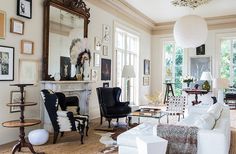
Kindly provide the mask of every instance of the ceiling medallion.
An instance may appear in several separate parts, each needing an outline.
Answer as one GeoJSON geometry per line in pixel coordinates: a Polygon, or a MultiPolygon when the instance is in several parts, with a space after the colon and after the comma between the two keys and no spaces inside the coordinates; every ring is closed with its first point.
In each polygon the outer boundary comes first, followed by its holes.
{"type": "Polygon", "coordinates": [[[194,9],[201,5],[208,3],[208,2],[212,0],[172,0],[171,2],[174,6],[178,6],[183,7],[181,6],[185,7],[189,7],[193,9],[194,9]]]}

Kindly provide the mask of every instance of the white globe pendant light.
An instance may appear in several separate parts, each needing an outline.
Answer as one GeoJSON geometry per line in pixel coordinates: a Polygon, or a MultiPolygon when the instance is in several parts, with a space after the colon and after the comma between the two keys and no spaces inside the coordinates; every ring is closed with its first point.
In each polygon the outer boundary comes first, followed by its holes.
{"type": "Polygon", "coordinates": [[[207,24],[205,20],[199,16],[193,15],[189,15],[182,17],[178,20],[176,22],[174,26],[174,37],[176,44],[183,48],[195,48],[204,44],[207,38],[208,32],[207,24]]]}

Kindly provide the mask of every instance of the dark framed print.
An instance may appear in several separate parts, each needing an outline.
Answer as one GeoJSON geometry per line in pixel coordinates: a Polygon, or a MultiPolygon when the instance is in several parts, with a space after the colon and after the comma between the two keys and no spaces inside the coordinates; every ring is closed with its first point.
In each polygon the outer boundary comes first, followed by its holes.
{"type": "Polygon", "coordinates": [[[202,45],[196,48],[196,55],[205,55],[205,44],[202,45]]]}
{"type": "Polygon", "coordinates": [[[104,89],[105,88],[109,87],[109,82],[104,82],[103,85],[104,89]]]}
{"type": "Polygon", "coordinates": [[[150,60],[144,59],[144,75],[150,75],[150,60]]]}
{"type": "Polygon", "coordinates": [[[70,57],[66,57],[60,56],[60,74],[63,80],[64,79],[69,79],[71,75],[71,66],[70,57]]]}
{"type": "Polygon", "coordinates": [[[24,33],[24,22],[20,20],[12,18],[10,20],[10,32],[13,33],[23,35],[24,33]]]}
{"type": "Polygon", "coordinates": [[[109,59],[101,59],[101,80],[111,80],[111,60],[109,59]]]}
{"type": "Polygon", "coordinates": [[[14,79],[14,47],[2,46],[0,44],[0,81],[13,81],[14,79]]]}
{"type": "Polygon", "coordinates": [[[32,18],[32,0],[17,0],[17,15],[20,16],[30,19],[32,18]]]}
{"type": "MultiPolygon", "coordinates": [[[[10,101],[11,104],[16,104],[20,102],[21,102],[21,92],[19,91],[11,91],[10,96],[11,100],[10,101]]],[[[19,112],[21,111],[19,106],[11,106],[10,109],[10,113],[19,112]]],[[[24,96],[25,99],[26,92],[25,90],[23,94],[24,96]]]]}

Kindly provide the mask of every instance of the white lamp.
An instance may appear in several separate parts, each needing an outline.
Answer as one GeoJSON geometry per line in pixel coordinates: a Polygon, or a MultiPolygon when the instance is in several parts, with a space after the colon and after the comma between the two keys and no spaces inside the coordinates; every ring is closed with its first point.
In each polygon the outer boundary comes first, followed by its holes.
{"type": "Polygon", "coordinates": [[[205,80],[205,81],[202,86],[202,89],[209,91],[210,89],[210,85],[208,81],[211,81],[212,79],[211,73],[209,72],[203,72],[201,76],[200,80],[205,80]]]}
{"type": "Polygon", "coordinates": [[[213,80],[213,87],[217,89],[218,89],[218,96],[217,98],[218,102],[223,103],[224,101],[223,91],[224,89],[229,87],[229,80],[224,78],[217,78],[213,80]]]}
{"type": "Polygon", "coordinates": [[[204,80],[211,81],[212,79],[211,73],[209,72],[203,72],[201,76],[200,80],[204,80]]]}
{"type": "Polygon", "coordinates": [[[208,33],[208,29],[207,24],[205,20],[199,16],[193,15],[189,15],[182,17],[178,20],[176,22],[174,26],[174,37],[176,44],[183,48],[195,48],[204,44],[207,38],[208,33]]]}
{"type": "Polygon", "coordinates": [[[127,101],[130,101],[130,80],[128,79],[133,78],[137,77],[135,75],[134,67],[131,65],[125,65],[123,68],[122,73],[122,77],[127,79],[127,101]]]}

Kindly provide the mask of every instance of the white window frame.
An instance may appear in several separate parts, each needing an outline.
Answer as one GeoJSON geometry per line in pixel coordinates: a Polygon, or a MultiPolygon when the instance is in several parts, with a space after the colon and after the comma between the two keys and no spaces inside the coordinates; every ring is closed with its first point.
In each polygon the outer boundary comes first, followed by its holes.
{"type": "MultiPolygon", "coordinates": [[[[133,95],[134,97],[134,102],[130,102],[131,105],[138,105],[139,103],[139,64],[140,46],[140,38],[139,33],[132,29],[120,24],[116,23],[114,25],[114,39],[113,44],[114,42],[114,47],[113,58],[114,56],[113,64],[114,68],[113,85],[117,86],[117,54],[118,50],[123,52],[126,54],[133,54],[136,60],[135,60],[134,64],[136,63],[138,65],[134,65],[136,75],[134,85],[135,86],[133,95]],[[117,28],[125,32],[126,33],[125,40],[125,49],[127,49],[127,34],[130,35],[134,35],[132,36],[137,37],[138,44],[137,49],[138,50],[137,53],[135,53],[131,51],[126,50],[117,48],[116,45],[116,36],[117,38],[116,30],[117,28]]],[[[126,91],[125,82],[123,78],[121,83],[124,87],[122,90],[123,94],[124,94],[128,93],[126,91]]],[[[122,96],[121,99],[122,101],[126,101],[127,100],[126,95],[120,96],[122,96]]],[[[126,63],[125,61],[124,66],[126,63]]],[[[126,59],[125,60],[126,62],[126,59]]]]}

